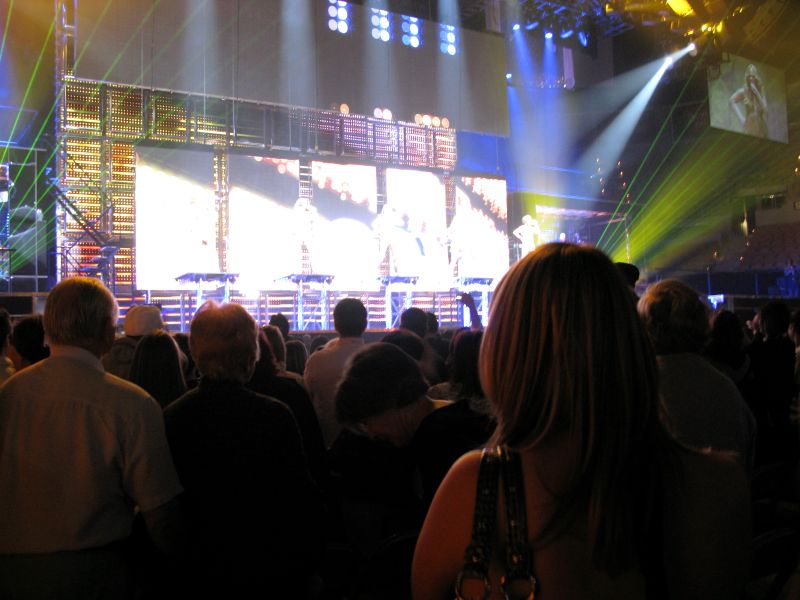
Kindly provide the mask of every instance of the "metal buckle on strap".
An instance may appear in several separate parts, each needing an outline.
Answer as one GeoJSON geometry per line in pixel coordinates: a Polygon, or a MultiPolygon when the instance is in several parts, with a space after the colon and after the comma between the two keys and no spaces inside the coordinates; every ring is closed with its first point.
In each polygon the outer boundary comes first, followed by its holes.
{"type": "Polygon", "coordinates": [[[455,600],[488,600],[491,593],[491,586],[487,575],[474,571],[468,571],[462,570],[458,574],[454,588],[455,594],[455,600]],[[483,582],[483,590],[482,595],[478,596],[472,595],[468,596],[464,595],[463,585],[468,580],[478,580],[483,582]]]}
{"type": "Polygon", "coordinates": [[[500,588],[506,600],[534,600],[535,596],[537,581],[533,575],[529,575],[526,577],[501,577],[501,583],[500,588]],[[515,582],[522,582],[530,587],[526,595],[520,595],[516,593],[512,597],[509,593],[509,585],[515,582]]]}

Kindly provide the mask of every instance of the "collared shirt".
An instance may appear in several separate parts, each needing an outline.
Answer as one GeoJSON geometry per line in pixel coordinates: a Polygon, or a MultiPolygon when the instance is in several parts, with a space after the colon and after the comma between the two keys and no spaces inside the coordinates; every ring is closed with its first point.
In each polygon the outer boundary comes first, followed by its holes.
{"type": "Polygon", "coordinates": [[[104,372],[100,360],[88,351],[74,347],[52,345],[50,357],[13,376],[0,391],[0,554],[43,553],[101,547],[129,536],[136,504],[143,511],[154,509],[173,499],[182,489],[176,475],[166,440],[162,415],[158,404],[139,387],[104,372]]]}
{"type": "Polygon", "coordinates": [[[334,397],[338,383],[342,376],[348,359],[365,345],[362,337],[341,337],[329,341],[323,348],[312,354],[307,361],[304,376],[306,387],[310,395],[320,423],[326,447],[330,447],[333,442],[341,431],[341,427],[336,420],[335,415],[334,397]]]}

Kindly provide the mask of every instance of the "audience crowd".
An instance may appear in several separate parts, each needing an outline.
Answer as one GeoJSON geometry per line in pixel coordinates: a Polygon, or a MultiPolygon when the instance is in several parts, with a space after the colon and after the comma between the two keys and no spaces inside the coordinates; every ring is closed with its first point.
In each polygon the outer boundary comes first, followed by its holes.
{"type": "MultiPolygon", "coordinates": [[[[289,320],[278,312],[262,327],[239,305],[207,302],[196,311],[188,334],[170,334],[157,305],[134,305],[127,310],[117,336],[118,306],[112,294],[97,280],[79,277],[63,280],[50,291],[44,314],[13,320],[0,308],[0,598],[175,598],[179,597],[337,599],[533,598],[739,598],[775,545],[774,530],[792,528],[798,548],[800,317],[781,302],[768,302],[747,323],[735,312],[713,311],[699,294],[676,279],[653,283],[638,300],[631,290],[640,273],[631,265],[614,265],[598,250],[569,244],[546,244],[514,264],[497,288],[485,332],[469,295],[461,296],[474,320],[469,328],[441,331],[435,315],[413,307],[402,312],[398,328],[366,341],[368,313],[360,299],[344,298],[333,308],[334,339],[291,337],[289,320]],[[790,518],[773,507],[796,507],[790,518]]],[[[797,563],[797,552],[777,577],[785,583],[797,563]]]]}

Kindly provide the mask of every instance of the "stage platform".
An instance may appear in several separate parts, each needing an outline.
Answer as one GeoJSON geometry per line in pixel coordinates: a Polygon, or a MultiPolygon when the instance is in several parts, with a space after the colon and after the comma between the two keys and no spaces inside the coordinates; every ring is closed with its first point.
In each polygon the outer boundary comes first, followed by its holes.
{"type": "MultiPolygon", "coordinates": [[[[333,331],[333,310],[338,301],[347,297],[357,298],[363,302],[368,312],[368,328],[383,331],[397,326],[400,314],[406,309],[413,306],[436,315],[442,328],[469,326],[469,315],[460,300],[462,291],[467,291],[472,295],[484,323],[487,317],[491,294],[488,288],[484,291],[458,289],[437,291],[418,291],[409,289],[407,285],[405,289],[384,289],[380,291],[337,291],[306,288],[300,296],[297,290],[273,291],[261,291],[256,297],[239,295],[236,290],[229,291],[229,301],[244,306],[260,325],[267,324],[272,314],[283,313],[289,321],[291,329],[296,332],[333,331]]],[[[121,319],[129,304],[148,303],[159,305],[170,331],[188,331],[199,297],[202,302],[211,299],[221,302],[225,299],[225,291],[221,288],[215,290],[205,290],[201,297],[193,290],[160,291],[136,296],[133,302],[120,302],[121,319]]]]}

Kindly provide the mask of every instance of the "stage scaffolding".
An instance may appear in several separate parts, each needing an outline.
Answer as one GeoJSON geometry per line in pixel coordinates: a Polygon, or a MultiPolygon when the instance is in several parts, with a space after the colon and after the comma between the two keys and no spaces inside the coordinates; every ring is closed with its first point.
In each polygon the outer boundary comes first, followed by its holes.
{"type": "MultiPolygon", "coordinates": [[[[102,278],[123,304],[146,301],[160,302],[167,312],[186,308],[185,293],[180,290],[135,290],[134,242],[135,148],[136,144],[162,143],[189,148],[214,147],[215,182],[219,212],[219,253],[221,270],[226,270],[225,239],[227,228],[227,159],[230,151],[298,158],[307,166],[313,159],[345,159],[377,165],[380,179],[384,167],[418,167],[450,174],[456,165],[456,131],[336,112],[245,101],[233,98],[194,95],[166,89],[153,89],[74,78],[77,0],[54,0],[56,16],[56,169],[58,192],[69,202],[56,206],[57,279],[88,273],[102,278]],[[76,211],[65,210],[65,205],[74,206],[76,211]]],[[[455,294],[421,292],[414,305],[427,306],[456,323],[460,318],[455,294]]],[[[270,292],[267,300],[232,296],[232,300],[247,305],[254,315],[272,314],[278,306],[286,313],[288,296],[270,292]]],[[[375,325],[387,322],[383,292],[375,292],[375,325]]],[[[452,210],[452,191],[448,192],[448,211],[452,210]]],[[[328,322],[329,315],[324,314],[321,322],[328,322]]]]}

